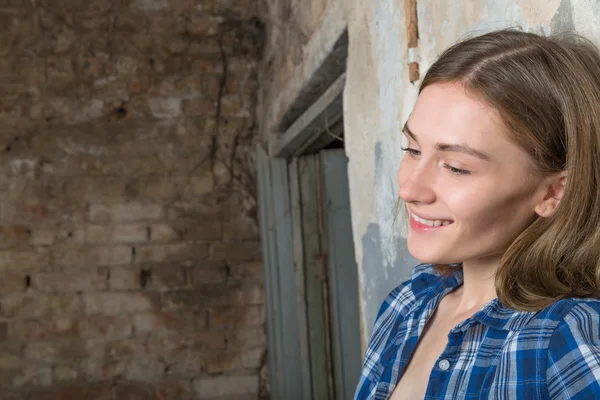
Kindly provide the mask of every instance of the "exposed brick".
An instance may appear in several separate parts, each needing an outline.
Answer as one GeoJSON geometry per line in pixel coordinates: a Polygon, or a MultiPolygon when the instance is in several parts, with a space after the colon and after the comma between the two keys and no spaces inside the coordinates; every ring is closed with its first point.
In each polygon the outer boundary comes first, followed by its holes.
{"type": "Polygon", "coordinates": [[[197,260],[206,258],[208,255],[208,247],[205,243],[183,242],[185,243],[163,244],[139,245],[136,249],[135,261],[139,263],[155,262],[174,261],[197,260]]]}
{"type": "Polygon", "coordinates": [[[264,268],[262,262],[251,262],[249,263],[237,263],[232,265],[231,268],[229,279],[234,282],[248,282],[262,284],[264,281],[264,268]]]}
{"type": "Polygon", "coordinates": [[[78,269],[71,269],[54,272],[41,273],[31,274],[32,287],[41,292],[64,292],[87,291],[95,291],[108,289],[108,271],[104,268],[80,268],[78,269]]]}
{"type": "Polygon", "coordinates": [[[82,293],[82,299],[86,315],[101,314],[112,315],[123,314],[127,314],[150,311],[154,309],[156,305],[156,299],[148,293],[138,292],[137,293],[131,292],[94,292],[90,293],[82,293]]]}
{"type": "Polygon", "coordinates": [[[27,226],[21,225],[0,225],[0,248],[8,248],[26,244],[30,241],[31,234],[31,230],[27,226]]]}
{"type": "Polygon", "coordinates": [[[201,398],[206,398],[222,396],[228,396],[250,394],[258,394],[258,375],[232,375],[230,376],[220,376],[196,379],[193,382],[194,389],[197,395],[201,398]]]}
{"type": "Polygon", "coordinates": [[[125,245],[116,245],[114,246],[108,246],[85,248],[81,247],[73,248],[59,248],[55,250],[55,264],[60,267],[76,267],[81,268],[98,266],[125,265],[130,264],[132,260],[132,248],[125,245]]]}
{"type": "MultiPolygon", "coordinates": [[[[257,384],[265,346],[262,280],[254,246],[259,237],[246,215],[248,206],[230,180],[230,171],[243,171],[239,161],[251,150],[256,123],[257,75],[260,36],[254,20],[258,10],[254,0],[60,0],[60,7],[43,0],[33,16],[30,1],[5,0],[0,6],[3,94],[0,103],[3,132],[0,141],[3,157],[0,163],[0,271],[0,398],[4,400],[52,400],[75,399],[104,400],[192,400],[215,397],[209,393],[197,394],[209,372],[246,377],[249,369],[258,372],[250,378],[257,384]]],[[[257,398],[257,389],[244,394],[224,394],[219,400],[257,398]]]]}
{"type": "Polygon", "coordinates": [[[228,372],[246,369],[258,369],[260,366],[265,353],[265,349],[261,347],[257,348],[249,349],[229,349],[225,352],[215,352],[207,357],[206,364],[206,371],[211,374],[228,372]]]}
{"type": "Polygon", "coordinates": [[[264,326],[257,326],[255,327],[250,327],[242,329],[235,330],[229,342],[233,345],[243,348],[256,348],[260,347],[265,348],[267,344],[266,334],[264,326]]]}
{"type": "Polygon", "coordinates": [[[105,339],[118,339],[131,336],[133,331],[132,322],[131,318],[126,315],[93,315],[93,316],[78,319],[78,326],[79,336],[85,339],[94,339],[98,338],[105,339]]]}
{"type": "Polygon", "coordinates": [[[51,366],[29,363],[23,365],[13,377],[12,381],[12,385],[16,387],[23,387],[42,386],[51,384],[52,376],[52,370],[51,366]]]}
{"type": "Polygon", "coordinates": [[[214,307],[209,310],[209,327],[212,329],[233,329],[241,327],[253,327],[264,324],[265,318],[265,311],[263,306],[237,306],[233,307],[214,307]]]}
{"type": "Polygon", "coordinates": [[[83,310],[83,304],[77,294],[73,293],[65,293],[47,294],[30,291],[22,293],[9,294],[0,298],[0,316],[6,318],[11,318],[15,317],[24,318],[56,317],[63,316],[80,315],[83,310]]]}
{"type": "Polygon", "coordinates": [[[179,238],[180,237],[174,229],[170,225],[163,223],[157,223],[149,225],[150,238],[149,239],[150,241],[163,242],[168,242],[179,238]]]}
{"type": "Polygon", "coordinates": [[[116,204],[109,206],[101,204],[91,204],[89,210],[89,217],[90,221],[113,221],[122,222],[131,221],[154,220],[160,219],[163,215],[163,209],[161,205],[153,204],[130,203],[128,204],[116,204]]]}
{"type": "Polygon", "coordinates": [[[51,363],[55,361],[70,362],[84,357],[86,353],[86,346],[84,342],[80,340],[66,339],[61,340],[55,340],[51,342],[31,342],[26,344],[23,353],[25,359],[41,363],[51,363]]]}
{"type": "Polygon", "coordinates": [[[254,219],[247,217],[243,217],[238,219],[224,222],[223,225],[223,241],[248,240],[258,240],[259,236],[257,223],[254,219]]]}
{"type": "Polygon", "coordinates": [[[144,224],[127,224],[115,226],[112,235],[112,241],[115,243],[139,243],[144,242],[148,240],[149,236],[148,226],[144,224]]]}
{"type": "Polygon", "coordinates": [[[189,240],[200,240],[207,241],[220,240],[222,236],[222,226],[221,222],[213,218],[207,219],[206,218],[199,221],[191,218],[187,218],[185,219],[179,219],[173,222],[173,226],[179,237],[189,240]]]}
{"type": "Polygon", "coordinates": [[[260,242],[256,241],[244,241],[240,242],[221,242],[215,243],[211,246],[210,257],[211,260],[222,260],[232,262],[244,262],[257,261],[261,259],[261,249],[260,242]]]}
{"type": "Polygon", "coordinates": [[[192,400],[192,390],[190,381],[165,381],[158,383],[150,383],[145,382],[133,383],[123,383],[115,386],[113,394],[113,400],[192,400]]]}
{"type": "Polygon", "coordinates": [[[8,336],[16,339],[20,338],[27,341],[38,341],[50,339],[57,339],[76,336],[79,332],[79,327],[78,320],[72,317],[54,317],[50,318],[20,319],[12,319],[8,325],[8,336]]]}
{"type": "Polygon", "coordinates": [[[223,262],[213,262],[203,261],[195,264],[189,268],[191,280],[192,284],[201,285],[212,283],[224,283],[227,279],[231,267],[223,262]]]}
{"type": "Polygon", "coordinates": [[[99,315],[95,315],[91,317],[61,317],[26,319],[14,319],[8,322],[8,337],[16,339],[21,339],[29,341],[46,341],[58,339],[73,338],[80,337],[86,339],[100,338],[111,339],[126,337],[132,335],[132,322],[130,317],[123,315],[115,316],[99,315]]]}
{"type": "Polygon", "coordinates": [[[59,400],[74,399],[97,400],[112,400],[112,389],[111,385],[108,381],[107,383],[89,383],[84,385],[67,387],[58,387],[35,392],[34,393],[29,400],[59,400]]]}
{"type": "Polygon", "coordinates": [[[54,365],[52,380],[54,384],[66,384],[70,383],[77,382],[80,376],[76,368],[75,368],[70,365],[59,365],[54,365]]]}
{"type": "Polygon", "coordinates": [[[178,117],[181,113],[181,98],[156,98],[149,100],[148,104],[151,110],[153,116],[157,118],[174,118],[178,117]]]}
{"type": "Polygon", "coordinates": [[[132,316],[134,331],[136,335],[151,333],[157,333],[155,334],[174,332],[194,331],[205,326],[206,320],[205,315],[192,312],[185,312],[165,311],[161,312],[137,314],[132,316]]]}
{"type": "Polygon", "coordinates": [[[37,249],[23,250],[6,250],[0,251],[0,268],[3,269],[28,270],[40,270],[47,269],[50,263],[50,254],[48,250],[44,248],[35,248],[37,249]]]}

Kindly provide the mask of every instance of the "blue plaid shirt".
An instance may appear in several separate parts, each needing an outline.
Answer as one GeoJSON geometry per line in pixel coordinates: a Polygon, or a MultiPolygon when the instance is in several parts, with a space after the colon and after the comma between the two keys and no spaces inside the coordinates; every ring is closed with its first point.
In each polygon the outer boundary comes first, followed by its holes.
{"type": "MultiPolygon", "coordinates": [[[[462,322],[450,331],[446,348],[435,364],[430,376],[425,399],[600,399],[600,301],[593,299],[571,299],[560,300],[540,312],[519,312],[501,305],[496,298],[470,318],[462,322]]],[[[440,276],[431,265],[422,264],[415,268],[411,279],[392,291],[381,306],[366,353],[362,372],[355,396],[356,400],[384,400],[390,397],[416,346],[419,337],[443,296],[462,283],[462,269],[456,269],[450,277],[440,276]]]]}

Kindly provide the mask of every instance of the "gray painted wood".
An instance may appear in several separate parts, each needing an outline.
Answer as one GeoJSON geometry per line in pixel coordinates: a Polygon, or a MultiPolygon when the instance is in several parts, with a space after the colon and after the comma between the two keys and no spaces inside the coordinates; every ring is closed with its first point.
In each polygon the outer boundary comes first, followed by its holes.
{"type": "Polygon", "coordinates": [[[311,375],[308,327],[307,308],[307,295],[305,287],[305,258],[304,249],[303,226],[302,222],[303,212],[301,197],[301,190],[299,176],[299,164],[303,163],[294,157],[289,166],[289,174],[291,207],[293,234],[293,252],[296,288],[296,305],[299,341],[300,363],[302,386],[304,389],[304,399],[311,400],[311,395],[312,379],[311,375]]]}
{"type": "Polygon", "coordinates": [[[321,244],[322,236],[322,218],[320,206],[320,180],[318,162],[318,156],[303,156],[299,161],[300,196],[302,207],[302,221],[305,280],[308,328],[312,382],[312,399],[324,400],[333,399],[333,386],[330,382],[331,374],[331,364],[329,348],[329,331],[328,327],[326,294],[327,288],[327,259],[321,244]]]}
{"type": "Polygon", "coordinates": [[[359,291],[357,265],[355,261],[355,257],[352,233],[347,168],[347,159],[343,149],[327,150],[320,153],[323,173],[324,193],[324,205],[327,229],[328,264],[330,299],[332,342],[333,352],[336,399],[348,399],[352,398],[359,376],[361,368],[361,350],[359,312],[359,291]]]}
{"type": "Polygon", "coordinates": [[[327,134],[326,131],[343,117],[343,91],[345,84],[345,73],[338,77],[316,102],[311,105],[282,135],[273,139],[270,145],[270,155],[273,157],[285,157],[296,156],[300,154],[308,147],[322,136],[327,134]]]}
{"type": "Polygon", "coordinates": [[[301,367],[302,359],[300,349],[300,345],[298,321],[296,306],[296,280],[294,268],[292,218],[290,202],[290,190],[288,176],[287,160],[276,158],[271,160],[271,177],[274,220],[273,227],[275,234],[277,249],[277,268],[280,292],[279,303],[275,305],[276,311],[275,316],[281,324],[282,349],[280,354],[282,358],[282,368],[276,372],[282,380],[284,394],[282,399],[303,399],[304,392],[301,367]]]}
{"type": "Polygon", "coordinates": [[[265,305],[267,314],[266,323],[267,327],[268,355],[271,392],[273,398],[283,398],[283,382],[279,373],[283,368],[281,355],[282,351],[280,317],[280,311],[277,306],[279,302],[280,293],[278,284],[279,280],[277,270],[276,238],[274,229],[273,198],[271,191],[271,180],[270,161],[265,151],[261,146],[257,146],[255,154],[257,175],[258,210],[264,270],[265,305]]]}

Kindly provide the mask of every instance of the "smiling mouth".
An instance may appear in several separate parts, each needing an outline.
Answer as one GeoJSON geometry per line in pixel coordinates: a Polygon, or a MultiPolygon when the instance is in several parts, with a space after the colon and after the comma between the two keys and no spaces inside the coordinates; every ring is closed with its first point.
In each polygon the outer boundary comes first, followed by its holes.
{"type": "Polygon", "coordinates": [[[413,213],[411,213],[411,217],[416,221],[424,225],[426,225],[432,227],[446,226],[452,223],[454,221],[446,220],[430,220],[422,218],[413,213]]]}

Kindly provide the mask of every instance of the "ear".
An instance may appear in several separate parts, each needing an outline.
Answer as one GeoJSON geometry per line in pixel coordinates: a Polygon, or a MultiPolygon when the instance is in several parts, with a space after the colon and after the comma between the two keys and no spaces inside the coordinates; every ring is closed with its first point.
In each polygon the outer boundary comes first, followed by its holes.
{"type": "Polygon", "coordinates": [[[568,176],[567,171],[561,171],[561,172],[552,174],[545,182],[542,188],[543,192],[543,199],[535,206],[535,211],[540,217],[547,218],[551,217],[555,213],[564,194],[568,176]]]}

